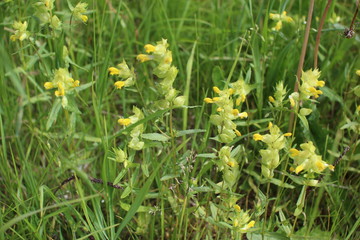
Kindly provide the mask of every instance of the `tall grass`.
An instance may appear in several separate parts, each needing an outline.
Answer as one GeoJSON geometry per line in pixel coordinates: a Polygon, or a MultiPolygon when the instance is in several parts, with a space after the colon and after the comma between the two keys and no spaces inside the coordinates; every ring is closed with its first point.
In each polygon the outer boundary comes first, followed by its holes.
{"type": "MultiPolygon", "coordinates": [[[[56,33],[47,24],[41,25],[39,18],[35,16],[35,1],[1,1],[0,88],[0,183],[1,189],[0,239],[290,239],[360,239],[359,176],[359,77],[354,72],[360,68],[359,53],[359,36],[349,39],[340,36],[350,23],[356,7],[355,1],[332,1],[323,27],[318,55],[321,77],[326,83],[321,96],[311,103],[303,103],[313,111],[309,116],[295,119],[294,132],[282,153],[280,165],[275,169],[273,179],[268,179],[262,175],[260,150],[267,146],[253,139],[254,133],[267,134],[270,121],[285,133],[289,128],[290,113],[294,111],[286,101],[293,91],[305,33],[305,22],[309,7],[308,1],[253,1],[249,0],[225,1],[164,1],[86,1],[88,21],[84,23],[72,15],[69,6],[76,7],[77,1],[55,1],[53,13],[62,21],[62,29],[56,33]],[[233,120],[242,135],[225,144],[215,138],[219,133],[217,127],[210,122],[210,115],[216,114],[216,107],[205,103],[204,98],[218,96],[211,90],[214,86],[224,89],[241,78],[253,88],[240,110],[248,112],[249,118],[233,120]],[[158,89],[159,78],[153,74],[155,62],[140,63],[135,59],[138,54],[145,53],[144,44],[155,44],[162,39],[167,39],[172,55],[172,64],[180,70],[172,86],[185,98],[185,107],[156,108],[154,103],[161,98],[158,89]],[[327,170],[313,178],[320,181],[316,187],[305,186],[306,177],[288,170],[293,161],[288,154],[290,148],[297,148],[306,141],[312,141],[323,160],[332,165],[341,157],[333,172],[327,170]],[[44,83],[52,80],[55,70],[66,67],[67,60],[73,80],[80,79],[80,85],[69,101],[71,106],[64,110],[61,104],[61,97],[54,96],[54,91],[44,89],[44,83]],[[117,77],[109,75],[108,68],[124,61],[135,70],[137,81],[132,87],[116,89],[113,85],[117,77]],[[231,147],[232,155],[238,165],[238,174],[231,187],[225,187],[225,173],[221,171],[220,149],[225,146],[231,147]],[[241,214],[247,214],[256,225],[240,232],[231,218],[236,203],[241,209],[241,214]],[[23,41],[11,41],[14,21],[27,21],[31,38],[23,41]],[[267,98],[274,94],[276,84],[281,81],[286,85],[287,93],[283,107],[273,107],[267,98]],[[138,151],[129,148],[130,132],[143,124],[145,130],[142,139],[146,146],[138,151]],[[142,110],[144,118],[126,127],[117,124],[118,117],[127,118],[133,114],[133,105],[142,110]],[[273,30],[276,24],[269,14],[280,14],[285,10],[294,23],[284,23],[280,31],[273,30]],[[119,158],[119,150],[126,150],[127,160],[119,158]],[[68,48],[68,58],[64,60],[63,46],[68,48]],[[351,149],[340,157],[347,145],[351,149]],[[302,214],[293,215],[298,207],[302,214]]],[[[315,1],[303,69],[313,69],[314,50],[319,22],[328,0],[315,1]]]]}

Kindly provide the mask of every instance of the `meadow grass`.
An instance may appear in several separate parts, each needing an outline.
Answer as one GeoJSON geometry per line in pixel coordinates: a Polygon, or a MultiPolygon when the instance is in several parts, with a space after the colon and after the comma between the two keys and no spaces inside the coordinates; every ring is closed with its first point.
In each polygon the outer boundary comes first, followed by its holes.
{"type": "Polygon", "coordinates": [[[324,21],[318,55],[314,55],[317,31],[328,0],[315,1],[306,49],[302,48],[306,31],[306,21],[311,1],[282,0],[190,1],[143,0],[139,1],[82,1],[88,4],[84,12],[76,13],[77,1],[37,1],[9,0],[0,2],[1,11],[0,118],[0,202],[0,239],[360,239],[359,172],[360,93],[359,76],[359,35],[348,39],[341,36],[352,20],[357,5],[353,0],[332,1],[324,21]],[[302,49],[307,51],[300,71],[314,70],[314,57],[318,57],[319,79],[325,81],[318,98],[313,96],[298,100],[291,108],[294,89],[302,49]],[[60,68],[68,70],[74,85],[63,94],[47,88],[60,68]],[[146,54],[146,44],[160,48],[162,39],[167,39],[170,57],[156,59],[158,48],[147,52],[151,55],[154,51],[155,61],[139,62],[139,54],[146,54]],[[118,66],[124,59],[129,69],[127,77],[134,81],[118,90],[114,85],[115,81],[126,80],[110,74],[109,67],[118,66]],[[283,82],[285,96],[275,105],[268,96],[274,97],[279,82],[283,82]],[[161,64],[178,68],[178,75],[156,74],[161,64]],[[17,36],[14,21],[28,22],[27,32],[17,36]],[[42,22],[41,17],[47,13],[58,18],[63,24],[56,29],[56,22],[42,22]],[[302,164],[302,153],[320,160],[313,166],[302,164]],[[311,141],[317,150],[309,154],[301,145],[311,141]],[[249,88],[243,99],[240,91],[249,88]],[[229,105],[234,116],[225,112],[229,105]],[[291,20],[282,15],[284,10],[291,20]],[[79,87],[73,80],[80,80],[79,87]],[[175,98],[167,99],[174,92],[175,98]]]}

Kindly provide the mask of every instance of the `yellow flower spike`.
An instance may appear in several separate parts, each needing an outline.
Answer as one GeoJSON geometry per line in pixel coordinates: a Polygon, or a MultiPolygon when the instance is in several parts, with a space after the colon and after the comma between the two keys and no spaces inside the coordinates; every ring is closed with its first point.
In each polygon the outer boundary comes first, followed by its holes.
{"type": "Polygon", "coordinates": [[[241,211],[241,207],[239,205],[235,204],[234,207],[235,211],[240,212],[241,211]]]}
{"type": "Polygon", "coordinates": [[[219,107],[215,110],[218,112],[220,112],[224,110],[220,107],[219,107]]]}
{"type": "Polygon", "coordinates": [[[211,99],[214,101],[215,102],[220,100],[220,97],[215,97],[211,99]]]}
{"type": "Polygon", "coordinates": [[[240,133],[241,132],[236,129],[234,129],[235,134],[239,137],[243,135],[240,133]]]}
{"type": "Polygon", "coordinates": [[[54,86],[52,82],[45,82],[44,85],[45,89],[50,89],[54,88],[54,86]]]}
{"type": "Polygon", "coordinates": [[[304,169],[304,165],[300,164],[302,165],[297,166],[295,170],[296,175],[297,174],[303,170],[304,169]]]}
{"type": "Polygon", "coordinates": [[[114,83],[114,86],[118,89],[120,89],[125,86],[125,81],[118,81],[114,83]]]}
{"type": "Polygon", "coordinates": [[[146,44],[144,47],[145,51],[148,53],[154,52],[155,50],[155,46],[154,46],[150,44],[146,44]]]}
{"type": "Polygon", "coordinates": [[[232,109],[232,111],[231,111],[234,116],[238,116],[240,113],[238,109],[232,109]]]}
{"type": "Polygon", "coordinates": [[[235,162],[231,161],[227,162],[227,164],[228,166],[233,167],[235,166],[235,162]]]}
{"type": "Polygon", "coordinates": [[[127,126],[127,125],[131,124],[131,119],[127,118],[122,118],[118,120],[118,123],[123,126],[127,126]]]}
{"type": "Polygon", "coordinates": [[[336,166],[330,165],[327,167],[332,171],[334,171],[335,167],[336,166]]]}
{"type": "Polygon", "coordinates": [[[260,141],[264,139],[264,137],[260,134],[257,133],[253,135],[253,138],[255,141],[259,141],[260,139],[260,141]]]}
{"type": "Polygon", "coordinates": [[[298,156],[300,152],[300,151],[294,148],[291,148],[289,151],[290,155],[293,157],[298,156]]]}
{"type": "Polygon", "coordinates": [[[271,96],[268,97],[269,102],[274,103],[275,101],[275,99],[271,96]]]}
{"type": "Polygon", "coordinates": [[[322,87],[326,86],[325,85],[325,81],[318,81],[317,84],[317,86],[322,87]]]}
{"type": "Polygon", "coordinates": [[[360,75],[360,70],[356,70],[356,73],[359,77],[360,75]]]}
{"type": "Polygon", "coordinates": [[[205,98],[204,101],[206,103],[214,103],[213,99],[209,98],[205,98]]]}
{"type": "Polygon", "coordinates": [[[120,70],[115,67],[110,67],[109,69],[108,67],[109,74],[112,75],[119,75],[120,74],[120,70]]]}
{"type": "Polygon", "coordinates": [[[143,63],[144,62],[151,60],[151,57],[148,55],[144,54],[140,54],[137,56],[137,60],[143,63]]]}
{"type": "Polygon", "coordinates": [[[288,137],[292,136],[292,133],[288,132],[288,133],[283,134],[283,136],[288,137]]]}
{"type": "Polygon", "coordinates": [[[218,94],[222,91],[217,87],[215,86],[214,85],[213,90],[214,92],[218,94]]]}
{"type": "Polygon", "coordinates": [[[239,113],[238,115],[240,119],[247,118],[248,117],[248,113],[246,112],[241,112],[243,113],[239,113]]]}

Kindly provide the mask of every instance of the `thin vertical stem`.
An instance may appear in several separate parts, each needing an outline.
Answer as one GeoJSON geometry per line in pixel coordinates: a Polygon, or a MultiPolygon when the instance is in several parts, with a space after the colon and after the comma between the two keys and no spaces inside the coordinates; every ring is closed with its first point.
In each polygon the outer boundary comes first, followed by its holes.
{"type": "MultiPolygon", "coordinates": [[[[294,88],[294,92],[298,92],[299,88],[299,83],[298,85],[299,80],[300,80],[305,58],[308,41],[310,30],[311,25],[312,17],[314,6],[314,1],[316,0],[310,0],[310,2],[308,12],[307,21],[302,49],[299,61],[297,72],[297,80],[295,83],[294,88]]],[[[289,127],[288,132],[292,132],[294,125],[293,127],[294,121],[294,112],[291,112],[289,122],[289,127]]]]}
{"type": "Polygon", "coordinates": [[[315,70],[318,66],[318,52],[320,43],[321,33],[326,17],[328,11],[332,2],[332,0],[328,0],[328,2],[326,6],[323,14],[320,21],[316,38],[316,41],[314,51],[314,68],[315,70]]]}

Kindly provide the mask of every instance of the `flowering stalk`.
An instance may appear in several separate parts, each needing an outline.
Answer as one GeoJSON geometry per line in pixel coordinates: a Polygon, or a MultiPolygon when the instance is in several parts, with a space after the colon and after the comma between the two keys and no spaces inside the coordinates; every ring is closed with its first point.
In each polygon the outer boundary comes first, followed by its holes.
{"type": "Polygon", "coordinates": [[[241,136],[241,132],[236,129],[236,124],[232,121],[238,118],[243,119],[248,117],[247,112],[241,112],[236,108],[234,108],[234,96],[236,96],[235,101],[236,107],[246,100],[246,96],[252,89],[252,87],[248,85],[241,79],[231,84],[233,88],[230,88],[222,90],[215,86],[213,88],[214,92],[219,95],[219,97],[209,98],[205,98],[203,102],[209,103],[213,103],[217,105],[217,113],[210,116],[211,123],[217,126],[219,135],[218,134],[218,139],[220,142],[227,143],[231,142],[236,136],[241,136]]]}
{"type": "Polygon", "coordinates": [[[173,88],[173,83],[178,73],[178,69],[174,66],[172,66],[172,55],[171,51],[167,49],[169,45],[168,44],[166,39],[162,39],[162,41],[157,42],[157,45],[146,44],[144,47],[147,54],[139,54],[136,59],[142,63],[149,61],[155,61],[158,65],[154,68],[153,72],[157,77],[161,79],[157,86],[158,91],[164,99],[158,100],[154,105],[163,110],[172,106],[176,107],[183,106],[185,102],[185,96],[177,96],[179,91],[173,88]]]}

